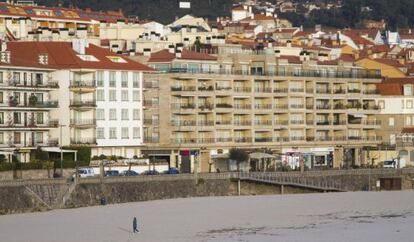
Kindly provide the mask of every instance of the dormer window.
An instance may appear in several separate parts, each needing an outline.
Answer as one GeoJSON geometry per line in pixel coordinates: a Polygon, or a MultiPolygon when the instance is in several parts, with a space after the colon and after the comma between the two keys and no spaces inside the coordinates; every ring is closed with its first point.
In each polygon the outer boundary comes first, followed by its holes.
{"type": "Polygon", "coordinates": [[[403,86],[404,96],[411,96],[413,95],[412,90],[413,92],[412,88],[412,84],[406,84],[403,86]]]}
{"type": "Polygon", "coordinates": [[[99,62],[99,61],[95,56],[89,55],[77,55],[80,59],[84,61],[95,62],[99,62]]]}
{"type": "Polygon", "coordinates": [[[108,59],[115,63],[127,63],[127,61],[121,57],[117,56],[107,56],[108,59]]]}
{"type": "Polygon", "coordinates": [[[46,65],[48,65],[48,54],[39,54],[38,59],[39,64],[46,65]]]}

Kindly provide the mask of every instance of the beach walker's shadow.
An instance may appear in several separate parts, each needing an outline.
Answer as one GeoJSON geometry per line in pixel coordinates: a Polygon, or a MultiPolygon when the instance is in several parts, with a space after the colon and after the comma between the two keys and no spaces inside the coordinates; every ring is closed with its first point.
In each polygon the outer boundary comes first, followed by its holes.
{"type": "Polygon", "coordinates": [[[134,233],[133,232],[127,229],[120,227],[117,228],[120,230],[126,232],[130,234],[134,233]]]}

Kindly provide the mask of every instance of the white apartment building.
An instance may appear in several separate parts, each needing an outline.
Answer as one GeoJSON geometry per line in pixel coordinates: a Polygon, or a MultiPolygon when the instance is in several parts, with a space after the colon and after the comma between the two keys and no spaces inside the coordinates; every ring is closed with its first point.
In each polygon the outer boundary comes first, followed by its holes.
{"type": "Polygon", "coordinates": [[[3,142],[0,146],[1,151],[17,154],[21,161],[30,161],[30,156],[21,155],[40,146],[50,146],[87,145],[92,148],[92,155],[113,155],[127,157],[140,156],[139,150],[143,144],[143,124],[142,120],[143,106],[142,102],[143,90],[143,72],[153,70],[148,67],[81,40],[76,40],[71,43],[67,42],[11,42],[3,44],[3,48],[0,69],[5,69],[0,74],[4,79],[0,86],[0,100],[4,100],[0,107],[0,130],[3,142]]]}

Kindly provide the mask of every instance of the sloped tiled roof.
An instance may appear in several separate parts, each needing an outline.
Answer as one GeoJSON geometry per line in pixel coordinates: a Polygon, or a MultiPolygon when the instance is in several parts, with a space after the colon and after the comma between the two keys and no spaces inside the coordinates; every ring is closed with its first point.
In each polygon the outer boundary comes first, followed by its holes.
{"type": "MultiPolygon", "coordinates": [[[[153,69],[145,65],[128,59],[122,56],[113,53],[106,49],[90,44],[89,47],[85,48],[85,55],[89,55],[94,57],[99,61],[84,61],[79,57],[77,52],[73,50],[72,43],[68,42],[7,42],[7,49],[11,54],[11,63],[8,65],[16,66],[40,68],[63,69],[77,69],[81,68],[86,69],[134,70],[139,71],[152,71],[153,69]],[[48,54],[48,62],[46,65],[40,64],[38,60],[40,54],[48,54]],[[122,58],[123,62],[113,62],[109,57],[117,57],[122,58]]],[[[1,65],[5,65],[3,62],[1,65]]]]}

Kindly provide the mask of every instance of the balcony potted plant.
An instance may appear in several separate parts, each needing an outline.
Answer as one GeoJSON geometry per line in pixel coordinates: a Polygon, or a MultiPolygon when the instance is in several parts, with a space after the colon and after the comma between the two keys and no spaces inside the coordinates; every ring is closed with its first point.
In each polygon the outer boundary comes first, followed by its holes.
{"type": "Polygon", "coordinates": [[[36,106],[37,102],[38,101],[36,96],[34,94],[31,94],[30,98],[29,96],[29,106],[36,106]]]}
{"type": "Polygon", "coordinates": [[[10,96],[9,99],[9,106],[14,107],[15,107],[19,104],[18,103],[17,97],[13,96],[10,96]]]}

